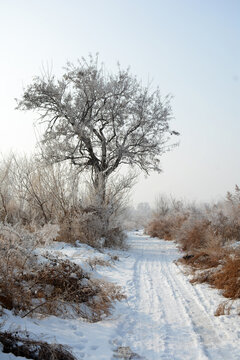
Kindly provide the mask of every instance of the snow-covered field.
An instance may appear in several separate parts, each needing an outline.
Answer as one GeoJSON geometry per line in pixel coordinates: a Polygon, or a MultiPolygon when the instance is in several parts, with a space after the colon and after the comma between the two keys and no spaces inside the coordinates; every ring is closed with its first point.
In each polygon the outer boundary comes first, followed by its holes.
{"type": "MultiPolygon", "coordinates": [[[[97,323],[88,323],[80,319],[60,319],[53,316],[42,319],[15,317],[8,311],[4,317],[4,323],[1,329],[28,331],[33,339],[40,339],[47,342],[65,344],[69,346],[77,359],[99,360],[124,359],[119,354],[130,353],[128,348],[132,349],[132,355],[126,355],[125,359],[139,359],[158,360],[162,359],[177,360],[197,359],[228,360],[240,359],[240,340],[239,317],[235,315],[215,317],[214,312],[217,306],[222,299],[216,290],[211,289],[206,285],[200,285],[192,286],[179,267],[172,262],[180,256],[175,243],[151,238],[139,232],[129,233],[129,241],[130,249],[126,252],[112,251],[107,254],[100,253],[87,246],[74,247],[58,243],[48,251],[85,267],[86,271],[92,269],[85,262],[86,258],[93,257],[101,257],[105,260],[111,260],[110,255],[119,255],[120,261],[115,262],[111,267],[96,267],[95,276],[103,277],[110,281],[122,286],[127,296],[126,300],[116,304],[112,316],[97,323]]],[[[12,355],[0,353],[0,360],[13,359],[23,359],[12,355]]]]}

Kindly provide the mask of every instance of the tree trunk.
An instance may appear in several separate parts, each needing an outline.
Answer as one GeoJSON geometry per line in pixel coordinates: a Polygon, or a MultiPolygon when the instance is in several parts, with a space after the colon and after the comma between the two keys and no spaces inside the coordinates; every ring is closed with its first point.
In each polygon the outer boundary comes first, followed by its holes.
{"type": "Polygon", "coordinates": [[[106,175],[102,172],[98,172],[95,176],[93,183],[95,194],[95,204],[92,205],[96,206],[96,209],[97,215],[100,221],[101,233],[101,235],[102,239],[106,239],[107,234],[109,229],[109,206],[108,202],[106,198],[106,189],[107,179],[106,175]]]}
{"type": "Polygon", "coordinates": [[[106,185],[107,179],[103,172],[97,172],[94,177],[94,179],[93,184],[96,195],[96,205],[97,205],[101,207],[105,205],[106,197],[106,185]]]}

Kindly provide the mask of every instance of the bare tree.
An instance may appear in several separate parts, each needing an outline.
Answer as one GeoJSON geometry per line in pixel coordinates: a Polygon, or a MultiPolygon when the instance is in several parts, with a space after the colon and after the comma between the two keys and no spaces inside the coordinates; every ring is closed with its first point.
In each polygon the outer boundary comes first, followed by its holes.
{"type": "Polygon", "coordinates": [[[11,166],[12,188],[14,196],[18,203],[21,210],[25,210],[27,222],[32,222],[45,224],[45,223],[57,221],[61,223],[61,219],[67,216],[71,209],[79,203],[80,196],[79,191],[79,173],[66,164],[57,164],[45,166],[41,165],[35,158],[31,158],[12,156],[11,166]],[[21,201],[24,205],[20,206],[21,201]]]}
{"type": "Polygon", "coordinates": [[[138,79],[130,74],[129,69],[123,70],[119,67],[116,74],[107,73],[103,65],[99,64],[98,59],[90,56],[89,60],[79,60],[76,66],[68,62],[64,75],[57,81],[53,75],[45,75],[35,78],[31,84],[26,88],[22,97],[18,102],[18,109],[25,110],[33,110],[38,112],[40,116],[39,121],[48,123],[41,142],[44,157],[52,163],[68,160],[81,170],[90,170],[94,187],[101,196],[103,202],[105,201],[107,181],[112,173],[122,164],[138,167],[148,174],[150,170],[161,172],[160,161],[160,156],[174,145],[167,145],[170,135],[178,135],[177,131],[170,131],[169,122],[171,118],[171,109],[168,97],[162,101],[159,90],[151,91],[149,86],[144,87],[138,79]]]}

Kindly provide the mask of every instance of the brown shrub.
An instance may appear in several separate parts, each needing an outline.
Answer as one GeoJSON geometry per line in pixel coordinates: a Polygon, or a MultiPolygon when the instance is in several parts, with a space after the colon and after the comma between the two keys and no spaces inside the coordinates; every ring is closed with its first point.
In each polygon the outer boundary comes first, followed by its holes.
{"type": "Polygon", "coordinates": [[[171,240],[175,239],[175,235],[178,230],[182,225],[187,218],[187,214],[169,214],[167,215],[153,219],[147,226],[145,230],[146,234],[147,234],[153,237],[157,237],[161,239],[167,240],[171,240]]]}
{"type": "Polygon", "coordinates": [[[146,234],[150,235],[152,237],[158,237],[159,239],[172,240],[172,235],[173,219],[167,218],[162,218],[160,219],[155,219],[149,223],[146,229],[146,234]]]}
{"type": "Polygon", "coordinates": [[[210,284],[217,288],[221,290],[224,297],[234,299],[240,298],[240,257],[238,253],[238,255],[230,254],[225,260],[223,265],[221,269],[212,274],[210,278],[210,284]]]}
{"type": "Polygon", "coordinates": [[[19,356],[29,359],[36,360],[76,360],[76,358],[72,355],[68,349],[62,345],[56,344],[49,344],[45,342],[39,341],[29,340],[31,339],[23,337],[16,334],[12,334],[8,332],[0,332],[0,341],[3,346],[2,353],[11,353],[18,357],[19,356]]]}
{"type": "Polygon", "coordinates": [[[103,315],[109,315],[113,300],[121,300],[124,296],[119,287],[100,280],[92,279],[90,275],[84,272],[81,267],[69,261],[60,260],[48,256],[42,264],[38,260],[38,256],[34,253],[34,249],[42,243],[42,237],[52,237],[56,235],[55,227],[48,227],[40,232],[32,233],[1,224],[0,226],[0,302],[4,308],[10,309],[24,317],[33,313],[47,315],[51,314],[61,316],[74,316],[77,314],[91,321],[95,321],[100,320],[103,315]]]}
{"type": "Polygon", "coordinates": [[[210,232],[206,232],[206,238],[205,247],[198,249],[193,248],[191,251],[191,255],[186,255],[179,259],[179,262],[183,263],[190,266],[194,269],[208,269],[215,268],[221,264],[223,259],[229,252],[227,249],[222,247],[221,243],[221,239],[210,232]]]}
{"type": "Polygon", "coordinates": [[[190,252],[195,250],[198,249],[205,248],[207,243],[208,238],[208,234],[210,222],[207,219],[203,218],[189,217],[176,232],[176,239],[177,241],[180,245],[182,250],[190,252]]]}
{"type": "Polygon", "coordinates": [[[189,257],[187,257],[185,256],[179,260],[179,262],[184,263],[191,266],[196,269],[207,269],[211,268],[216,267],[218,266],[221,259],[221,255],[220,257],[219,254],[212,254],[207,251],[200,251],[189,257]]]}
{"type": "Polygon", "coordinates": [[[26,291],[22,292],[22,278],[25,274],[30,272],[38,265],[37,261],[37,257],[34,252],[35,248],[55,238],[57,233],[55,226],[48,225],[35,233],[26,230],[20,227],[14,227],[8,224],[4,224],[0,223],[0,300],[3,306],[9,309],[17,307],[19,303],[24,304],[30,302],[30,293],[26,291]]]}
{"type": "Polygon", "coordinates": [[[56,240],[74,244],[77,240],[82,243],[85,243],[95,248],[109,247],[110,248],[121,248],[126,249],[126,235],[121,226],[112,226],[108,221],[108,214],[102,215],[107,210],[98,208],[92,206],[84,208],[71,209],[71,213],[66,215],[65,217],[60,220],[60,229],[58,239],[56,240]]]}
{"type": "Polygon", "coordinates": [[[239,222],[240,214],[240,203],[237,207],[229,204],[224,203],[223,205],[223,209],[215,207],[212,212],[211,217],[211,227],[216,235],[218,235],[222,237],[222,238],[225,242],[229,240],[240,240],[240,220],[239,222]]]}
{"type": "Polygon", "coordinates": [[[64,216],[60,221],[60,231],[57,240],[65,242],[74,244],[78,239],[81,243],[85,243],[93,247],[99,247],[98,241],[101,237],[102,233],[99,218],[98,218],[94,209],[90,209],[71,208],[64,216]]]}
{"type": "Polygon", "coordinates": [[[104,246],[108,248],[115,248],[115,249],[119,248],[125,250],[129,249],[128,248],[128,246],[126,242],[127,237],[125,231],[120,227],[122,226],[117,226],[107,230],[107,231],[104,238],[104,246]]]}
{"type": "Polygon", "coordinates": [[[230,313],[234,301],[240,298],[240,257],[239,250],[236,250],[219,246],[218,248],[207,248],[197,252],[190,256],[185,256],[177,261],[181,263],[190,266],[192,276],[191,283],[201,283],[205,282],[220,290],[223,296],[230,299],[221,303],[220,303],[214,314],[218,316],[230,313]]]}
{"type": "Polygon", "coordinates": [[[11,310],[13,309],[15,313],[19,313],[24,317],[33,313],[45,315],[54,315],[64,317],[79,315],[84,318],[90,321],[99,321],[103,315],[109,316],[113,301],[125,298],[120,287],[98,279],[93,279],[81,269],[78,265],[74,264],[69,261],[59,261],[53,260],[50,264],[46,264],[40,267],[32,269],[32,271],[27,273],[17,272],[12,278],[11,284],[6,284],[3,280],[0,287],[1,291],[0,300],[3,306],[11,310]]]}

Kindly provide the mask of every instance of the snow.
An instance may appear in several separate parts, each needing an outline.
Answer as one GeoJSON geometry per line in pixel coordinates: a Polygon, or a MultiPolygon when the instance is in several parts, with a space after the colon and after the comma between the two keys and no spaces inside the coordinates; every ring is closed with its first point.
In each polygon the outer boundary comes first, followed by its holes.
{"type": "Polygon", "coordinates": [[[52,247],[39,248],[35,250],[36,254],[39,256],[41,263],[48,262],[47,257],[57,257],[58,259],[69,260],[82,267],[82,269],[90,273],[92,270],[91,266],[87,262],[95,258],[111,262],[111,256],[106,252],[101,252],[97,250],[86,244],[82,244],[77,241],[75,246],[62,242],[53,242],[52,247]]]}
{"type": "MultiPolygon", "coordinates": [[[[120,350],[126,354],[135,353],[124,358],[156,360],[162,359],[181,360],[203,360],[240,359],[240,341],[239,318],[235,315],[215,317],[214,312],[217,306],[223,299],[217,291],[205,285],[191,285],[188,279],[174,262],[180,255],[175,243],[151,238],[140,232],[131,232],[129,236],[130,249],[126,251],[113,251],[100,252],[86,245],[78,244],[77,248],[68,244],[58,243],[47,249],[48,254],[70,260],[92,271],[86,263],[87,258],[100,257],[106,260],[110,260],[112,254],[118,254],[120,260],[110,267],[103,267],[97,266],[94,276],[99,276],[122,286],[128,299],[116,303],[112,316],[97,323],[88,323],[80,319],[62,319],[52,316],[41,319],[31,318],[22,318],[15,316],[9,311],[5,311],[3,329],[28,331],[33,339],[41,339],[50,343],[57,343],[69,345],[77,359],[94,360],[111,360],[120,358],[120,350]]],[[[0,360],[23,359],[9,354],[0,354],[0,360]]],[[[42,249],[38,251],[43,255],[46,250],[42,249]]]]}

